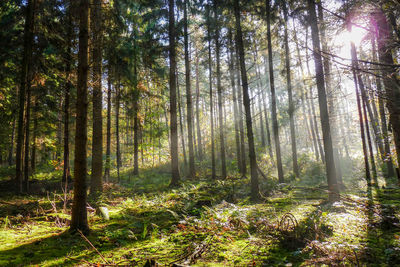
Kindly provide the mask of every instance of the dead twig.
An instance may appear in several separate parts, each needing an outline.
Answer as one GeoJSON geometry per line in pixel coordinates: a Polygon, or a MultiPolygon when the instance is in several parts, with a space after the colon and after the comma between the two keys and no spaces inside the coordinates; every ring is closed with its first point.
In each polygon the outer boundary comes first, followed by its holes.
{"type": "Polygon", "coordinates": [[[103,260],[105,263],[110,264],[105,258],[97,249],[88,239],[82,232],[82,231],[78,229],[78,232],[85,241],[96,251],[103,260]]]}

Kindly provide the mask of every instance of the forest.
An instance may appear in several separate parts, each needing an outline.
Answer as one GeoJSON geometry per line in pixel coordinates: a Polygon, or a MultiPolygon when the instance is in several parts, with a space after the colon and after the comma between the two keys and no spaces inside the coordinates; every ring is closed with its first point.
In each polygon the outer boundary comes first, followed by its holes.
{"type": "Polygon", "coordinates": [[[395,0],[74,0],[0,0],[0,266],[400,266],[400,3],[395,0]]]}

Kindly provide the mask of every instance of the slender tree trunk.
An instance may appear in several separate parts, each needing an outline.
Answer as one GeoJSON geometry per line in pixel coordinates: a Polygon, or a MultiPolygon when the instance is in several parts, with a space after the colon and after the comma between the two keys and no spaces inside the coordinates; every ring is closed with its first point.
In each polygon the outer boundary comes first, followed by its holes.
{"type": "Polygon", "coordinates": [[[247,171],[246,160],[246,153],[245,138],[245,134],[243,118],[243,100],[241,86],[240,70],[239,53],[237,45],[236,46],[236,67],[235,67],[237,74],[237,82],[238,102],[239,124],[240,142],[241,160],[241,164],[242,176],[246,176],[247,171]]]}
{"type": "Polygon", "coordinates": [[[292,153],[293,171],[297,178],[300,176],[297,158],[296,134],[295,128],[294,117],[294,107],[292,90],[291,77],[291,72],[289,52],[288,31],[288,12],[287,8],[286,3],[283,3],[283,10],[285,23],[284,26],[284,36],[285,54],[286,76],[286,80],[288,93],[289,107],[290,130],[291,142],[292,153]]]}
{"type": "MultiPolygon", "coordinates": [[[[381,126],[382,133],[380,137],[384,143],[384,153],[383,160],[387,166],[387,170],[386,177],[394,177],[395,175],[392,157],[391,153],[389,136],[388,131],[384,101],[385,95],[383,90],[379,71],[376,71],[375,80],[378,96],[379,112],[380,116],[381,126]]],[[[376,39],[375,35],[371,37],[372,44],[372,48],[373,62],[377,62],[376,39]]]]}
{"type": "Polygon", "coordinates": [[[120,175],[121,159],[120,140],[120,127],[119,123],[120,111],[120,78],[118,75],[118,80],[116,88],[116,96],[115,94],[116,102],[116,111],[115,116],[116,116],[115,120],[116,126],[116,148],[117,166],[117,182],[120,183],[120,175]]]}
{"type": "Polygon", "coordinates": [[[108,184],[110,176],[111,158],[111,111],[112,107],[111,103],[112,93],[112,84],[111,75],[112,69],[111,71],[111,66],[109,63],[108,67],[108,71],[107,84],[108,82],[107,89],[107,112],[106,141],[106,159],[104,175],[104,179],[108,184]]]}
{"type": "Polygon", "coordinates": [[[272,125],[274,137],[277,161],[278,177],[280,183],[284,183],[284,177],[282,164],[279,132],[277,116],[277,111],[276,96],[274,80],[273,59],[271,31],[271,9],[270,0],[266,0],[267,32],[268,51],[269,69],[271,96],[272,120],[272,125]]]}
{"type": "Polygon", "coordinates": [[[356,92],[357,104],[359,116],[360,130],[364,157],[365,171],[367,183],[370,183],[371,181],[370,169],[368,159],[368,155],[365,135],[364,124],[361,105],[360,94],[358,86],[357,76],[356,71],[354,66],[356,62],[353,62],[353,76],[355,87],[356,92]]]}
{"type": "Polygon", "coordinates": [[[214,0],[214,8],[216,24],[215,33],[214,40],[215,38],[216,64],[216,72],[217,86],[218,102],[219,124],[220,149],[221,165],[221,179],[225,179],[227,175],[226,164],[225,146],[224,127],[223,105],[222,102],[222,92],[220,64],[220,31],[218,23],[219,13],[219,7],[217,3],[218,0],[214,0]]]}
{"type": "Polygon", "coordinates": [[[8,157],[8,165],[11,166],[13,165],[13,155],[14,145],[15,129],[15,124],[16,120],[15,118],[15,114],[13,115],[12,130],[10,144],[9,152],[8,157]]]}
{"type": "Polygon", "coordinates": [[[92,76],[93,90],[93,129],[92,152],[92,168],[91,177],[90,194],[95,196],[97,193],[102,191],[103,145],[102,111],[102,52],[102,17],[101,0],[92,0],[91,13],[92,46],[93,48],[92,52],[93,62],[92,76]]]}
{"type": "MultiPolygon", "coordinates": [[[[393,66],[394,62],[392,54],[392,50],[391,43],[393,39],[391,30],[384,13],[379,9],[372,13],[372,22],[375,28],[375,33],[377,38],[379,62],[388,65],[382,67],[381,71],[383,75],[383,83],[386,91],[387,107],[389,112],[391,125],[393,133],[393,138],[397,154],[398,167],[400,164],[400,82],[396,76],[398,72],[393,66]]],[[[398,178],[400,181],[400,176],[398,178]]]]}
{"type": "Polygon", "coordinates": [[[186,148],[185,143],[184,118],[185,117],[184,112],[183,113],[184,108],[182,108],[182,104],[183,100],[180,93],[180,89],[178,75],[178,70],[176,70],[176,75],[177,79],[176,84],[178,101],[179,117],[179,122],[181,137],[181,143],[184,160],[184,166],[186,170],[187,168],[188,163],[187,161],[186,148]]]}
{"type": "Polygon", "coordinates": [[[196,67],[196,114],[197,130],[197,134],[198,152],[198,156],[201,161],[203,157],[203,149],[201,133],[200,124],[200,104],[199,106],[200,98],[200,93],[199,74],[200,76],[199,69],[199,58],[197,45],[195,43],[195,47],[196,67]]]}
{"type": "Polygon", "coordinates": [[[239,117],[237,103],[235,78],[234,67],[234,56],[233,52],[234,46],[233,48],[232,32],[233,31],[229,30],[229,36],[228,34],[229,44],[229,51],[228,55],[230,79],[232,88],[233,102],[234,123],[235,133],[236,154],[236,158],[239,171],[242,173],[242,166],[241,161],[242,161],[241,157],[240,136],[238,122],[238,115],[239,117]]]}
{"type": "MultiPolygon", "coordinates": [[[[72,52],[73,31],[72,18],[72,11],[70,6],[68,13],[68,31],[67,35],[68,41],[68,47],[66,53],[65,67],[66,69],[66,79],[64,95],[64,137],[63,166],[63,171],[62,182],[66,182],[70,177],[70,161],[69,163],[70,158],[69,143],[70,135],[69,131],[70,109],[70,91],[72,86],[71,79],[72,52]]],[[[70,1],[70,5],[73,3],[70,1]]]]}
{"type": "Polygon", "coordinates": [[[133,138],[134,152],[133,159],[134,157],[134,167],[133,174],[135,175],[139,175],[139,160],[138,156],[139,144],[139,120],[138,116],[139,110],[139,101],[140,95],[138,87],[138,72],[137,70],[138,66],[136,50],[136,41],[134,41],[134,52],[135,50],[134,57],[134,85],[135,87],[133,93],[133,117],[134,115],[133,122],[133,128],[134,134],[133,138]]]}
{"type": "Polygon", "coordinates": [[[364,119],[364,123],[360,122],[360,128],[362,132],[362,137],[364,157],[366,169],[366,178],[368,183],[372,182],[371,181],[370,171],[368,161],[367,148],[367,144],[370,152],[371,164],[374,179],[376,182],[376,169],[374,161],[374,157],[372,149],[371,141],[369,131],[368,121],[365,102],[366,101],[365,96],[365,90],[364,85],[359,69],[358,60],[355,46],[353,42],[351,42],[351,51],[352,63],[355,81],[356,85],[357,101],[360,102],[358,107],[360,115],[359,114],[360,120],[364,119]],[[367,136],[367,140],[365,137],[365,132],[367,136]],[[361,100],[359,99],[361,96],[361,100]]]}
{"type": "Polygon", "coordinates": [[[23,164],[23,156],[24,128],[24,117],[25,99],[26,89],[28,85],[28,76],[30,72],[31,66],[32,52],[33,40],[34,18],[34,12],[36,4],[36,0],[28,0],[27,2],[25,23],[24,30],[24,44],[22,64],[21,74],[20,78],[19,99],[19,109],[18,114],[17,135],[16,158],[16,177],[15,181],[16,185],[16,189],[21,193],[23,188],[22,185],[22,180],[23,172],[22,168],[23,164]]]}
{"type": "Polygon", "coordinates": [[[258,173],[258,169],[255,150],[251,115],[250,110],[250,100],[248,90],[248,85],[246,69],[244,49],[242,32],[240,18],[240,13],[239,0],[235,0],[234,3],[235,23],[236,29],[236,44],[238,49],[240,62],[241,76],[242,80],[243,98],[245,110],[247,130],[247,134],[249,147],[250,171],[251,171],[251,198],[255,201],[259,199],[259,190],[258,173]]]}
{"type": "MultiPolygon", "coordinates": [[[[305,93],[305,100],[307,104],[308,109],[307,107],[308,112],[309,120],[310,125],[313,138],[313,141],[316,153],[316,158],[318,162],[320,159],[321,158],[323,162],[323,159],[322,154],[320,157],[320,151],[321,153],[322,149],[319,145],[321,144],[318,141],[319,137],[317,134],[317,132],[315,131],[313,115],[311,112],[311,108],[310,101],[308,98],[308,95],[306,90],[305,93]]],[[[310,90],[311,92],[311,87],[310,90]]]]}
{"type": "Polygon", "coordinates": [[[338,199],[339,195],[339,190],[337,180],[335,164],[333,147],[332,143],[330,125],[327,102],[324,79],[324,74],[321,55],[319,51],[321,50],[320,46],[319,33],[318,27],[316,21],[317,21],[315,9],[315,0],[308,0],[308,4],[311,27],[313,46],[313,54],[315,65],[315,70],[317,83],[319,104],[320,112],[320,116],[322,127],[323,138],[325,153],[325,160],[327,177],[329,193],[329,200],[332,201],[338,199]]]}
{"type": "Polygon", "coordinates": [[[29,150],[30,140],[30,123],[31,103],[31,91],[32,93],[30,82],[30,78],[27,79],[29,79],[27,88],[26,112],[25,117],[26,115],[25,122],[25,148],[24,153],[25,151],[24,160],[24,184],[23,189],[25,192],[29,192],[29,179],[30,173],[29,154],[30,148],[29,150]]]}
{"type": "MultiPolygon", "coordinates": [[[[332,86],[331,71],[331,63],[329,57],[323,57],[323,65],[325,86],[327,94],[328,107],[329,119],[331,127],[331,134],[332,142],[334,147],[338,144],[338,139],[337,135],[338,123],[336,118],[337,116],[337,110],[335,100],[335,91],[332,86]]],[[[328,52],[328,47],[326,39],[325,30],[325,23],[322,4],[319,1],[317,4],[318,16],[319,28],[320,32],[321,44],[322,51],[328,52]]],[[[338,150],[334,148],[334,158],[336,170],[337,181],[342,185],[342,178],[340,162],[339,156],[337,152],[338,150]]]]}
{"type": "Polygon", "coordinates": [[[264,127],[263,111],[262,98],[262,90],[263,92],[259,68],[257,61],[258,57],[258,49],[257,44],[255,39],[254,41],[254,60],[255,68],[257,83],[258,91],[257,89],[256,95],[258,100],[260,119],[260,128],[261,144],[263,148],[266,146],[265,136],[264,127]]]}
{"type": "Polygon", "coordinates": [[[38,127],[37,108],[37,98],[35,98],[33,108],[32,107],[33,113],[33,134],[32,139],[31,158],[31,173],[33,174],[35,173],[36,165],[36,143],[38,127]]]}
{"type": "Polygon", "coordinates": [[[270,130],[269,122],[269,118],[268,113],[269,109],[267,107],[266,100],[267,100],[266,96],[266,92],[270,92],[266,89],[269,87],[270,87],[269,76],[267,73],[269,67],[268,66],[266,57],[265,56],[263,57],[264,61],[265,70],[266,82],[265,90],[262,90],[262,96],[264,100],[263,101],[265,117],[266,126],[267,138],[268,146],[268,150],[272,163],[273,161],[273,157],[272,146],[270,130]]]}
{"type": "Polygon", "coordinates": [[[175,42],[176,38],[175,29],[174,4],[174,0],[169,0],[169,53],[170,71],[169,76],[170,98],[170,116],[171,124],[170,122],[171,140],[171,167],[172,177],[170,185],[173,186],[179,184],[180,180],[179,168],[178,149],[178,144],[177,121],[177,113],[176,82],[176,51],[175,42]]]}
{"type": "Polygon", "coordinates": [[[195,171],[194,152],[193,137],[193,125],[192,120],[193,116],[192,105],[191,82],[190,80],[191,70],[189,55],[189,43],[188,22],[187,18],[188,14],[187,8],[188,10],[188,0],[185,0],[184,5],[185,5],[184,10],[184,37],[185,59],[185,70],[186,92],[187,115],[188,137],[189,159],[189,175],[192,179],[196,176],[195,171]]]}
{"type": "Polygon", "coordinates": [[[86,183],[87,169],[87,162],[86,158],[87,146],[87,112],[88,104],[87,97],[88,65],[88,42],[89,20],[89,0],[80,0],[79,17],[80,17],[79,36],[78,69],[77,99],[76,106],[76,124],[75,147],[74,170],[74,194],[70,230],[73,231],[79,230],[87,233],[89,230],[86,205],[87,195],[87,187],[86,183]]]}
{"type": "Polygon", "coordinates": [[[215,148],[214,127],[214,121],[213,94],[212,81],[213,83],[212,74],[212,62],[211,41],[211,31],[210,12],[210,8],[211,7],[207,6],[207,23],[208,55],[209,79],[209,85],[210,107],[210,113],[211,135],[211,156],[212,172],[211,177],[213,180],[216,179],[216,174],[215,153],[215,148]]]}

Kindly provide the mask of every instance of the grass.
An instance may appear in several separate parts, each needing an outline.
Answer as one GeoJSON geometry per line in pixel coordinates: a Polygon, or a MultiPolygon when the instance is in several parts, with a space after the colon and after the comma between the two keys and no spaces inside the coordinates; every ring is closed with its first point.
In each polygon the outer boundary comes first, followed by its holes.
{"type": "MultiPolygon", "coordinates": [[[[212,181],[201,179],[185,181],[179,188],[168,188],[170,176],[164,167],[143,170],[139,176],[133,176],[131,168],[121,171],[121,184],[105,183],[103,196],[98,204],[108,208],[111,220],[106,220],[94,210],[89,209],[89,221],[92,232],[87,237],[91,245],[78,234],[72,236],[68,231],[72,194],[68,195],[67,211],[63,212],[64,204],[58,187],[60,178],[53,172],[51,181],[44,179],[45,174],[38,175],[41,181],[56,191],[44,192],[40,190],[29,196],[15,196],[5,193],[0,199],[0,266],[84,266],[96,263],[105,263],[102,257],[109,263],[134,266],[141,266],[150,258],[162,265],[167,265],[174,262],[196,266],[263,266],[351,265],[392,266],[400,264],[400,190],[396,188],[367,188],[362,180],[352,179],[351,184],[345,179],[348,188],[340,202],[326,203],[327,194],[318,170],[320,166],[312,165],[304,171],[304,178],[280,186],[272,181],[262,181],[263,194],[269,196],[261,203],[250,203],[248,194],[249,180],[245,178],[231,177],[225,181],[212,181]]],[[[198,177],[207,177],[204,173],[198,177]]]]}

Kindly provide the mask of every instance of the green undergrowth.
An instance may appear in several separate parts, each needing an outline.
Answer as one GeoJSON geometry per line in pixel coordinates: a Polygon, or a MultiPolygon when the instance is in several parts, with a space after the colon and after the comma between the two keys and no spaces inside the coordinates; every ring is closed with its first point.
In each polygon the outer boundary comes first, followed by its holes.
{"type": "Polygon", "coordinates": [[[114,182],[118,179],[113,175],[112,183],[105,183],[103,195],[95,202],[89,200],[89,222],[92,232],[84,237],[77,233],[72,236],[68,231],[72,194],[63,195],[61,190],[42,192],[28,196],[7,196],[0,198],[0,266],[85,266],[98,263],[131,266],[141,266],[149,259],[153,259],[162,266],[176,263],[194,266],[297,266],[320,265],[351,265],[394,266],[400,264],[400,226],[399,222],[400,206],[400,190],[396,188],[367,188],[360,179],[358,188],[348,186],[340,201],[332,203],[327,202],[326,188],[319,174],[319,164],[308,168],[304,179],[293,179],[290,183],[277,185],[274,181],[262,181],[261,190],[264,199],[258,203],[250,202],[248,192],[250,179],[233,176],[224,181],[210,181],[207,176],[199,173],[198,178],[184,181],[179,187],[169,188],[169,175],[165,167],[143,170],[139,176],[132,176],[132,169],[121,170],[120,185],[114,182]],[[104,206],[109,210],[110,220],[105,220],[95,207],[104,206]]]}

